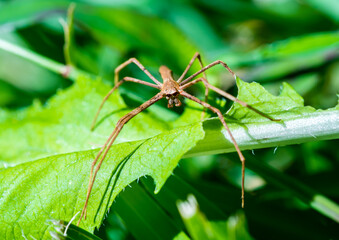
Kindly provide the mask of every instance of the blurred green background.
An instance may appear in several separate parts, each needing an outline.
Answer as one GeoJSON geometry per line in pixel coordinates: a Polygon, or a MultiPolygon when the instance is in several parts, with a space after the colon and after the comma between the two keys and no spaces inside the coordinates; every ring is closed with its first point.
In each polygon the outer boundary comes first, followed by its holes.
{"type": "MultiPolygon", "coordinates": [[[[131,57],[139,59],[153,75],[159,76],[157,72],[160,65],[168,65],[176,77],[180,76],[195,52],[200,52],[205,64],[218,60],[224,60],[242,80],[259,82],[271,93],[278,94],[283,81],[289,82],[305,100],[305,105],[323,109],[334,107],[338,102],[337,95],[339,88],[339,0],[305,0],[301,1],[287,0],[235,0],[221,1],[193,0],[189,1],[169,0],[112,0],[85,0],[75,1],[74,26],[68,63],[94,75],[102,77],[109,82],[113,82],[114,67],[131,57]]],[[[339,239],[338,224],[315,212],[293,197],[291,193],[265,181],[252,169],[247,172],[247,189],[251,193],[247,200],[248,206],[241,214],[245,214],[249,234],[255,239],[339,239]]],[[[0,0],[0,38],[58,62],[65,63],[64,50],[64,33],[60,18],[66,21],[67,11],[71,1],[57,0],[51,1],[35,0],[0,0]]],[[[275,149],[265,149],[246,154],[266,162],[267,166],[301,181],[334,200],[339,200],[338,181],[339,160],[338,141],[321,141],[275,149]]],[[[1,108],[16,109],[30,105],[35,98],[44,102],[54,95],[58,89],[70,86],[72,81],[0,48],[0,104],[1,108]]],[[[239,191],[230,191],[239,187],[239,160],[235,154],[183,159],[174,174],[191,184],[203,195],[229,215],[237,215],[240,207],[239,191]]],[[[138,238],[123,214],[114,209],[96,234],[105,239],[129,239],[138,238]]],[[[133,107],[153,96],[157,90],[134,84],[126,84],[120,91],[127,104],[133,107]]],[[[207,77],[211,83],[235,95],[234,81],[222,67],[218,66],[208,71],[207,77]]],[[[127,75],[150,81],[134,66],[128,66],[121,75],[127,75]]],[[[179,116],[182,110],[177,108],[175,112],[164,116],[170,120],[179,116]]],[[[202,89],[198,86],[193,90],[197,96],[202,96],[202,89]]],[[[200,68],[196,63],[189,73],[193,73],[200,68]]],[[[210,101],[219,101],[217,96],[210,94],[210,101]]],[[[120,195],[128,195],[130,190],[120,195]]],[[[167,108],[164,103],[158,105],[167,108]]],[[[161,194],[152,198],[161,198],[161,194]]]]}

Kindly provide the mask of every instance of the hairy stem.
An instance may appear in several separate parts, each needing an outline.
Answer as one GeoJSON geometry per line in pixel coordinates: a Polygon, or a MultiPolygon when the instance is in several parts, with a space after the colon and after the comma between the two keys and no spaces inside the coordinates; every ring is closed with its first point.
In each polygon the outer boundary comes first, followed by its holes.
{"type": "MultiPolygon", "coordinates": [[[[284,117],[284,114],[275,116],[274,117],[283,119],[281,122],[274,122],[270,121],[242,124],[238,124],[228,121],[228,124],[241,150],[255,149],[305,143],[303,142],[335,139],[339,138],[339,109],[330,109],[325,111],[320,110],[301,115],[302,116],[291,115],[284,117]]],[[[221,153],[234,152],[235,148],[228,135],[219,123],[217,119],[211,119],[204,122],[205,138],[199,142],[196,146],[184,155],[184,157],[190,157],[200,155],[217,154],[221,153]]]]}

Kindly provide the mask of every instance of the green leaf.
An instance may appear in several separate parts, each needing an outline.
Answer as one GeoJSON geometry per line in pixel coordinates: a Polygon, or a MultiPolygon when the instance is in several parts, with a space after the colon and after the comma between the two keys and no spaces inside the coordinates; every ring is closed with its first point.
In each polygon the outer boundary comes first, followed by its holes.
{"type": "MultiPolygon", "coordinates": [[[[0,111],[0,144],[3,150],[0,153],[0,157],[3,166],[8,166],[55,154],[96,148],[103,144],[119,119],[121,117],[130,111],[125,104],[117,92],[111,96],[105,105],[99,117],[99,121],[95,130],[91,132],[90,127],[97,109],[110,87],[104,84],[99,80],[95,81],[82,77],[73,86],[66,90],[60,91],[44,106],[37,102],[32,106],[24,110],[11,112],[5,111],[0,111]]],[[[169,125],[159,120],[154,116],[142,113],[135,117],[128,128],[123,129],[116,142],[123,142],[147,138],[158,134],[169,129],[169,125]]]]}
{"type": "Polygon", "coordinates": [[[339,9],[339,5],[338,1],[332,0],[325,0],[321,1],[311,0],[306,0],[305,3],[309,5],[318,11],[320,11],[327,15],[331,18],[336,22],[338,23],[339,21],[338,11],[339,9]]]}
{"type": "MultiPolygon", "coordinates": [[[[0,232],[6,233],[7,238],[20,237],[23,233],[27,236],[31,235],[36,238],[46,238],[50,229],[45,223],[51,219],[60,219],[68,221],[82,208],[85,200],[89,170],[94,157],[98,150],[90,150],[72,153],[56,155],[1,170],[0,180],[2,183],[0,189],[0,232]]],[[[133,181],[145,175],[149,175],[154,179],[157,193],[160,189],[172,172],[183,154],[196,144],[196,142],[204,136],[199,123],[191,126],[176,129],[144,141],[129,142],[113,145],[97,177],[88,208],[87,219],[81,223],[81,227],[93,232],[94,227],[100,226],[103,217],[117,194],[133,181]]]]}
{"type": "Polygon", "coordinates": [[[298,37],[294,37],[281,41],[263,47],[256,50],[257,54],[262,58],[271,59],[276,58],[291,57],[301,55],[306,55],[312,53],[318,52],[323,52],[327,50],[338,50],[339,34],[335,31],[333,32],[328,32],[312,34],[298,37]]]}
{"type": "MultiPolygon", "coordinates": [[[[87,7],[78,6],[74,17],[85,26],[94,39],[103,44],[108,45],[120,51],[126,51],[131,48],[154,49],[154,55],[158,58],[164,59],[165,63],[174,68],[179,65],[181,70],[185,67],[196,50],[196,47],[174,26],[165,20],[157,18],[153,16],[146,16],[142,13],[128,11],[120,9],[114,8],[114,14],[112,14],[112,9],[108,7],[102,8],[103,7],[91,8],[90,12],[87,7]],[[162,51],[164,45],[168,51],[162,51]],[[145,37],[148,41],[144,41],[145,37]],[[116,37],[118,34],[119,38],[116,37]]],[[[158,67],[158,63],[154,57],[150,57],[150,54],[142,54],[143,51],[141,51],[139,59],[143,59],[142,63],[147,63],[147,67],[158,67]]],[[[193,43],[196,40],[192,39],[193,43]]]]}
{"type": "Polygon", "coordinates": [[[296,72],[320,66],[333,59],[337,59],[339,55],[339,35],[337,31],[329,31],[331,32],[314,33],[297,37],[293,37],[280,41],[265,45],[250,52],[245,54],[240,54],[236,53],[225,58],[230,66],[250,66],[245,76],[246,81],[256,81],[261,82],[283,77],[296,72]]]}
{"type": "Polygon", "coordinates": [[[152,189],[150,193],[140,185],[135,182],[131,186],[131,188],[126,189],[123,193],[119,195],[111,210],[115,211],[123,221],[126,226],[136,239],[173,239],[176,237],[179,239],[189,239],[183,230],[183,227],[179,225],[177,221],[175,221],[166,209],[163,209],[152,193],[155,185],[152,182],[152,189]]]}
{"type": "MultiPolygon", "coordinates": [[[[93,81],[83,77],[67,90],[61,91],[44,106],[37,102],[30,108],[13,112],[0,111],[1,124],[0,145],[4,146],[1,156],[4,166],[13,165],[17,166],[2,169],[0,177],[2,183],[0,189],[0,232],[8,233],[8,239],[24,235],[39,238],[48,236],[48,227],[45,222],[52,219],[60,219],[68,221],[82,208],[84,203],[90,166],[98,150],[89,150],[97,147],[105,141],[118,119],[129,111],[118,94],[114,94],[106,104],[99,118],[102,118],[93,133],[89,129],[93,116],[103,97],[109,88],[100,81],[93,81]],[[31,228],[33,220],[36,224],[33,232],[31,228]]],[[[115,145],[111,149],[96,180],[96,185],[93,190],[88,211],[88,218],[83,223],[82,227],[90,231],[99,226],[105,213],[117,194],[130,183],[142,176],[149,175],[154,179],[157,193],[171,174],[183,154],[193,147],[204,134],[199,123],[169,131],[169,125],[157,119],[151,114],[142,113],[132,120],[119,136],[115,145]],[[130,142],[125,141],[149,138],[149,139],[130,142]],[[113,183],[115,190],[111,193],[113,183]]]]}
{"type": "MultiPolygon", "coordinates": [[[[251,104],[251,106],[267,114],[272,114],[276,115],[278,113],[287,112],[295,108],[299,107],[303,107],[303,99],[289,84],[285,83],[283,84],[283,88],[279,96],[274,96],[268,92],[259,84],[254,82],[252,83],[247,83],[237,78],[237,85],[239,89],[239,92],[237,97],[243,101],[251,104]]],[[[244,120],[241,122],[256,122],[259,120],[266,121],[268,120],[258,115],[258,114],[247,108],[245,108],[238,103],[235,103],[227,113],[230,116],[236,119],[244,120]]]]}
{"type": "Polygon", "coordinates": [[[60,0],[51,2],[41,1],[35,1],[15,0],[17,1],[8,2],[0,8],[0,23],[6,26],[17,27],[15,28],[26,26],[31,24],[35,21],[43,16],[46,12],[55,10],[60,8],[66,10],[68,5],[69,5],[69,1],[64,0],[60,0]]]}
{"type": "Polygon", "coordinates": [[[262,177],[270,184],[275,185],[280,188],[285,189],[289,192],[294,196],[297,197],[308,205],[315,210],[339,223],[339,206],[334,202],[323,195],[317,191],[309,187],[298,180],[290,177],[278,171],[272,167],[261,161],[256,160],[253,156],[246,154],[247,164],[249,168],[257,173],[262,177]]]}
{"type": "MultiPolygon", "coordinates": [[[[202,211],[206,214],[208,218],[219,219],[225,219],[228,217],[221,209],[217,204],[209,199],[210,195],[206,195],[197,188],[192,186],[189,182],[182,178],[177,175],[172,175],[168,180],[162,189],[158,194],[153,196],[161,206],[164,209],[169,213],[176,219],[181,218],[177,208],[176,201],[186,199],[188,194],[192,194],[196,197],[199,202],[199,206],[202,211]]],[[[153,191],[153,184],[149,180],[141,179],[143,184],[151,195],[153,191]]],[[[225,204],[234,207],[233,205],[240,206],[238,198],[232,200],[230,196],[227,201],[223,201],[223,205],[225,204]]],[[[218,196],[218,191],[213,192],[218,196]]],[[[180,171],[181,167],[176,169],[180,171]]],[[[209,183],[209,190],[211,187],[209,183]]]]}
{"type": "Polygon", "coordinates": [[[246,223],[244,214],[237,214],[234,216],[230,216],[227,221],[212,221],[208,220],[204,214],[200,210],[197,201],[193,195],[189,195],[187,201],[179,201],[177,205],[182,218],[186,226],[186,227],[192,238],[197,240],[202,239],[247,239],[251,240],[252,238],[249,234],[246,228],[246,223]]]}

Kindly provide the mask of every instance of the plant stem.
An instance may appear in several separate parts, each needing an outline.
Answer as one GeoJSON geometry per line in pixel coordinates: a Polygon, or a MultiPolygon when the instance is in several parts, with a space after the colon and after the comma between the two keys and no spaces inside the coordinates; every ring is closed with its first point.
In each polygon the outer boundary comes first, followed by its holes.
{"type": "Polygon", "coordinates": [[[29,50],[13,44],[6,41],[2,39],[0,39],[0,49],[2,49],[6,51],[35,63],[43,67],[63,76],[73,81],[79,77],[79,75],[85,75],[89,76],[89,74],[80,70],[57,62],[40,55],[33,52],[29,50]]]}
{"type": "MultiPolygon", "coordinates": [[[[339,109],[334,108],[323,111],[319,110],[296,116],[288,115],[288,112],[274,117],[282,119],[281,123],[270,121],[241,124],[228,122],[229,127],[237,142],[241,150],[257,149],[262,148],[275,147],[314,141],[335,139],[339,139],[339,109]]],[[[190,157],[200,155],[204,155],[226,153],[235,151],[234,146],[229,136],[225,130],[220,124],[218,119],[211,119],[205,121],[203,125],[205,133],[205,138],[199,142],[196,146],[184,155],[184,157],[190,157]]]]}

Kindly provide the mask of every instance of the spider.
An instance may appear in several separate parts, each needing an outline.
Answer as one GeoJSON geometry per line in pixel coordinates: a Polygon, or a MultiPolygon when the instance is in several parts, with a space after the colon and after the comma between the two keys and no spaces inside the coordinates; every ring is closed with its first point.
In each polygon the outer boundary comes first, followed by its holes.
{"type": "Polygon", "coordinates": [[[87,213],[87,207],[92,188],[97,174],[111,146],[126,123],[135,116],[161,99],[166,98],[168,102],[167,108],[177,107],[181,106],[181,101],[179,100],[179,96],[186,98],[198,103],[216,114],[228,133],[239,157],[242,164],[242,185],[241,195],[242,209],[244,206],[244,187],[245,159],[222,114],[220,110],[207,103],[208,89],[212,90],[224,97],[238,103],[247,108],[272,121],[278,121],[258,110],[228,93],[210,84],[207,80],[205,71],[216,65],[220,64],[229,71],[236,80],[236,75],[228,66],[225,62],[218,60],[211,63],[204,67],[199,53],[195,53],[191,60],[182,74],[177,80],[174,80],[171,70],[165,66],[160,66],[159,71],[163,82],[158,81],[136,58],[131,58],[120,65],[115,70],[115,74],[114,79],[115,85],[104,98],[96,114],[90,129],[93,130],[100,112],[104,104],[113,92],[125,82],[132,82],[141,84],[161,90],[156,95],[133,110],[121,118],[117,123],[113,131],[98,153],[96,157],[92,163],[86,199],[78,224],[79,225],[82,219],[87,213]],[[119,81],[119,73],[123,68],[132,63],[133,63],[139,67],[154,83],[150,83],[142,80],[130,77],[125,77],[119,81]],[[188,93],[184,90],[199,82],[203,82],[205,89],[205,102],[188,93]],[[196,59],[200,62],[201,69],[192,75],[185,79],[184,78],[190,68],[196,59]],[[194,78],[203,72],[204,77],[194,78]]]}

